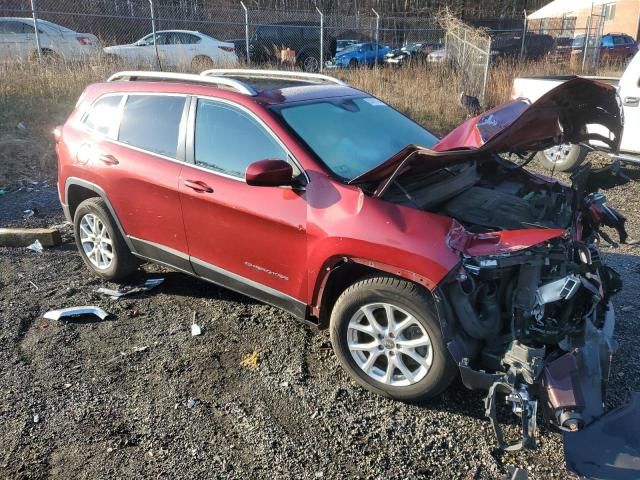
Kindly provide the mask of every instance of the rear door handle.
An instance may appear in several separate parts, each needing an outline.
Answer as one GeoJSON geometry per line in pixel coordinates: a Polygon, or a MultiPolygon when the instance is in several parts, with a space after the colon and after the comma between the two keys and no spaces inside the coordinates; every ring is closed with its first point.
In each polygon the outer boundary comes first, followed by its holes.
{"type": "Polygon", "coordinates": [[[209,187],[205,182],[196,180],[185,180],[184,183],[185,186],[192,189],[197,192],[202,193],[213,193],[213,188],[209,187]]]}
{"type": "Polygon", "coordinates": [[[108,154],[102,154],[99,156],[99,160],[106,165],[110,165],[110,166],[119,164],[119,162],[115,156],[108,154]]]}
{"type": "Polygon", "coordinates": [[[623,106],[634,107],[638,107],[640,104],[640,98],[636,97],[625,97],[623,102],[623,106]]]}

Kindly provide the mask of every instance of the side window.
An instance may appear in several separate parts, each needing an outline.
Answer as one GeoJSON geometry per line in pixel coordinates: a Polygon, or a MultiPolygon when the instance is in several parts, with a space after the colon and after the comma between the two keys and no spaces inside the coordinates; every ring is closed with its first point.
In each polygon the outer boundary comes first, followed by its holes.
{"type": "Polygon", "coordinates": [[[144,37],[136,42],[136,45],[141,46],[145,46],[152,45],[153,43],[153,34],[151,34],[144,37]]]}
{"type": "Polygon", "coordinates": [[[121,119],[118,140],[122,142],[145,150],[172,158],[176,158],[180,124],[185,102],[185,97],[154,95],[130,95],[127,99],[121,119]]]}
{"type": "Polygon", "coordinates": [[[259,33],[260,31],[260,36],[263,41],[277,42],[281,42],[280,28],[276,26],[265,26],[260,28],[259,33]]]}
{"type": "MultiPolygon", "coordinates": [[[[0,24],[0,34],[17,34],[30,33],[30,32],[23,27],[27,26],[21,22],[11,21],[2,21],[0,24]]],[[[30,31],[33,33],[33,26],[30,31]]]]}
{"type": "Polygon", "coordinates": [[[92,105],[90,110],[84,118],[82,123],[89,129],[103,135],[108,135],[111,128],[116,121],[118,108],[122,99],[122,95],[109,95],[98,100],[92,105]]]}
{"type": "Polygon", "coordinates": [[[233,107],[217,102],[199,99],[196,114],[195,139],[195,163],[200,166],[235,177],[244,178],[245,172],[248,165],[256,161],[266,159],[279,159],[287,161],[287,154],[277,141],[257,122],[247,114],[233,107]]]}
{"type": "Polygon", "coordinates": [[[614,43],[613,42],[613,38],[610,36],[604,36],[602,39],[601,45],[604,47],[613,47],[614,43]]]}
{"type": "Polygon", "coordinates": [[[186,45],[189,44],[196,44],[200,42],[202,40],[198,37],[187,33],[175,33],[175,39],[174,43],[186,45]]]}
{"type": "MultiPolygon", "coordinates": [[[[175,42],[173,39],[173,34],[170,32],[164,32],[160,33],[156,33],[156,41],[157,45],[168,45],[175,42]]],[[[149,45],[153,45],[153,36],[152,34],[148,43],[149,45]]]]}
{"type": "MultiPolygon", "coordinates": [[[[33,26],[26,23],[22,23],[23,32],[21,32],[27,34],[31,34],[35,33],[35,30],[33,26]]],[[[42,33],[40,29],[39,28],[39,33],[42,33]]]]}
{"type": "Polygon", "coordinates": [[[320,38],[320,29],[315,27],[304,27],[303,29],[304,39],[307,40],[315,40],[320,38]]]}

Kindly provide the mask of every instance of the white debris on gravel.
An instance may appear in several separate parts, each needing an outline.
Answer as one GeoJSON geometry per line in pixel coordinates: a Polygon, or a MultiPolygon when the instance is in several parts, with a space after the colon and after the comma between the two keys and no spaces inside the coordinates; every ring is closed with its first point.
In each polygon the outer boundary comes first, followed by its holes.
{"type": "Polygon", "coordinates": [[[39,240],[35,240],[33,243],[26,247],[28,249],[34,252],[38,253],[42,253],[44,249],[43,245],[42,244],[39,240]]]}

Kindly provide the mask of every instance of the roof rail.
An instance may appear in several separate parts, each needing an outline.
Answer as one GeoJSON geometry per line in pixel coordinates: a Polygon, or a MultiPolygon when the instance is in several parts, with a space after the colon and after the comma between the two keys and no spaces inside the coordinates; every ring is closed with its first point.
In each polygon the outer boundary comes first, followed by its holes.
{"type": "Polygon", "coordinates": [[[294,79],[316,81],[344,86],[348,85],[341,80],[327,75],[287,70],[237,69],[210,69],[202,72],[201,76],[212,77],[239,76],[254,78],[289,79],[294,79]]]}
{"type": "Polygon", "coordinates": [[[138,80],[161,80],[189,82],[209,84],[217,86],[229,87],[245,95],[254,96],[258,93],[250,86],[240,81],[230,78],[214,77],[210,77],[194,74],[188,74],[169,72],[147,71],[123,71],[112,75],[107,81],[110,82],[121,80],[133,81],[138,80]]]}

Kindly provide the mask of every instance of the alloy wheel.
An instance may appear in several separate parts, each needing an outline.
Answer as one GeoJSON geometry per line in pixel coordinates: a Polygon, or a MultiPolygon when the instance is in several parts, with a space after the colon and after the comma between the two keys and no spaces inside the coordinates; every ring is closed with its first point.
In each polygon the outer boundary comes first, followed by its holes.
{"type": "Polygon", "coordinates": [[[550,162],[555,163],[563,162],[571,152],[571,144],[559,144],[544,150],[544,154],[550,162]]]}
{"type": "Polygon", "coordinates": [[[320,63],[318,59],[312,56],[311,56],[304,58],[303,65],[303,71],[308,72],[315,72],[319,71],[320,67],[320,63]]]}
{"type": "Polygon", "coordinates": [[[105,225],[99,217],[93,214],[89,213],[83,216],[80,222],[80,229],[79,227],[81,245],[87,257],[93,266],[99,269],[106,269],[110,267],[113,261],[114,257],[113,243],[105,225]]]}
{"type": "Polygon", "coordinates": [[[433,360],[433,350],[431,340],[426,330],[416,318],[403,309],[388,303],[371,303],[360,307],[350,320],[347,329],[347,344],[352,357],[360,369],[367,375],[378,382],[392,386],[410,386],[423,379],[431,367],[433,360]]]}

